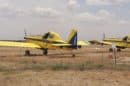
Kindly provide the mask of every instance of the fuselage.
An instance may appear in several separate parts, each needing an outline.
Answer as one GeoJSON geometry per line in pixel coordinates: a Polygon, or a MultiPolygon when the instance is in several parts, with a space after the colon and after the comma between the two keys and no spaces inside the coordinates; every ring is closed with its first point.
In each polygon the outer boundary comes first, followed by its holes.
{"type": "Polygon", "coordinates": [[[67,48],[68,49],[69,48],[70,50],[70,47],[63,47],[57,46],[59,47],[51,45],[54,44],[68,44],[68,43],[60,38],[59,34],[58,34],[54,32],[49,32],[44,35],[36,36],[28,36],[24,37],[25,41],[27,42],[36,44],[40,46],[44,49],[55,49],[59,48],[62,49],[60,48],[65,49],[67,48]]]}
{"type": "Polygon", "coordinates": [[[122,48],[130,48],[130,40],[129,39],[125,40],[124,40],[120,38],[110,38],[102,40],[105,42],[109,42],[115,44],[117,46],[115,47],[122,48]]]}

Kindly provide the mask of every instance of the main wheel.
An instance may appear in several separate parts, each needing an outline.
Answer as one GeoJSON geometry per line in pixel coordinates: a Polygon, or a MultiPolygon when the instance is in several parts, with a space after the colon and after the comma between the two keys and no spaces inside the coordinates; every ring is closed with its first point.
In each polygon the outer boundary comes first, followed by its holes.
{"type": "Polygon", "coordinates": [[[72,53],[72,57],[75,57],[77,55],[73,54],[72,53]]]}
{"type": "Polygon", "coordinates": [[[121,52],[121,49],[119,48],[116,50],[119,52],[121,52]]]}
{"type": "Polygon", "coordinates": [[[25,56],[30,56],[31,55],[29,50],[25,50],[25,56]]]}
{"type": "Polygon", "coordinates": [[[48,49],[44,49],[43,52],[43,54],[47,56],[48,52],[48,49]]]}

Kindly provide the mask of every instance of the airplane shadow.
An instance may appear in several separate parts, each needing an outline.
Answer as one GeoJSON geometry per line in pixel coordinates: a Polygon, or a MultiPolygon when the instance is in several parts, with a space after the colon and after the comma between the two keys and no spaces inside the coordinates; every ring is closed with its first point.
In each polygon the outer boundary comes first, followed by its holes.
{"type": "MultiPolygon", "coordinates": [[[[47,56],[42,54],[37,54],[23,55],[25,54],[21,55],[14,55],[8,56],[4,55],[0,56],[0,58],[9,57],[35,57],[33,58],[37,57],[35,58],[40,57],[47,58],[45,57],[52,58],[68,58],[82,57],[86,57],[87,55],[87,53],[98,53],[96,54],[101,53],[107,53],[107,51],[97,51],[99,52],[95,51],[86,51],[84,52],[77,52],[73,53],[74,54],[75,54],[75,57],[72,56],[72,54],[72,53],[53,53],[49,53],[47,56]]],[[[124,50],[124,52],[125,52],[125,51],[124,50]]]]}
{"type": "Polygon", "coordinates": [[[73,55],[69,53],[60,54],[62,53],[55,53],[53,54],[51,53],[47,55],[48,56],[41,54],[32,54],[28,56],[24,55],[22,56],[29,57],[35,57],[42,56],[40,57],[44,56],[42,57],[53,58],[72,58],[85,56],[81,54],[81,55],[78,53],[74,53],[75,55],[75,57],[71,56],[73,55]]]}

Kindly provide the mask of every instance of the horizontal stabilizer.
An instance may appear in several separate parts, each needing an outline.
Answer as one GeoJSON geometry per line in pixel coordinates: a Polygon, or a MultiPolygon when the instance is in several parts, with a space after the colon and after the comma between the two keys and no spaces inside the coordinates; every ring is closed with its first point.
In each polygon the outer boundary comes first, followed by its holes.
{"type": "Polygon", "coordinates": [[[89,42],[79,41],[77,43],[78,46],[88,46],[90,43],[89,42]]]}

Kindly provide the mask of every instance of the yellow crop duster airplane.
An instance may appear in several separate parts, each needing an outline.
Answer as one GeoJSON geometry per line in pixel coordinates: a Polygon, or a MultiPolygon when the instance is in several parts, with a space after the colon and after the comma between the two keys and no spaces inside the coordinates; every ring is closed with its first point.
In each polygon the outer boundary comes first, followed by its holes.
{"type": "MultiPolygon", "coordinates": [[[[122,38],[107,38],[102,41],[101,41],[98,43],[109,45],[115,45],[117,49],[117,51],[121,51],[121,49],[130,48],[130,36],[126,36],[122,38]]],[[[110,48],[109,51],[112,51],[112,48],[110,48]]]]}
{"type": "MultiPolygon", "coordinates": [[[[48,32],[44,34],[46,35],[40,36],[26,36],[24,37],[25,41],[24,42],[20,42],[4,41],[0,41],[0,46],[13,47],[19,47],[30,48],[39,49],[43,50],[43,54],[46,55],[48,54],[48,49],[52,50],[61,49],[75,50],[82,47],[82,46],[86,46],[90,43],[87,43],[83,41],[78,41],[77,35],[77,31],[76,29],[72,29],[72,30],[69,35],[67,40],[65,41],[64,41],[60,38],[59,34],[58,34],[54,32],[48,32]]],[[[25,54],[28,54],[29,56],[30,52],[28,49],[26,52],[25,50],[25,54]]],[[[76,55],[72,53],[73,57],[74,56],[76,55]]]]}

